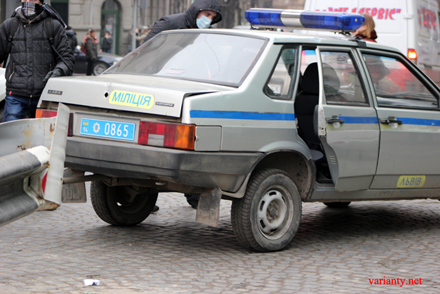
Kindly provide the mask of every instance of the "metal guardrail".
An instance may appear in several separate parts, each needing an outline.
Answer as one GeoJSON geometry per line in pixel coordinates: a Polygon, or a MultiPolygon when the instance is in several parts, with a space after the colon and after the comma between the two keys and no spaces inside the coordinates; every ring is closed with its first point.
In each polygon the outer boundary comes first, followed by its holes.
{"type": "Polygon", "coordinates": [[[30,119],[7,122],[0,125],[0,226],[20,218],[38,210],[54,209],[61,204],[61,197],[68,123],[69,123],[69,108],[60,104],[58,110],[58,115],[52,118],[30,119]]]}

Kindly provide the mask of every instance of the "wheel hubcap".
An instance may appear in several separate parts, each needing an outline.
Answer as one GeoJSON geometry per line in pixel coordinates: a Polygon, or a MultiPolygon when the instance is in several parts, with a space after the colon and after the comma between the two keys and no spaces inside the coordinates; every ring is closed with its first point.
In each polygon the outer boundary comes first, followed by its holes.
{"type": "Polygon", "coordinates": [[[259,204],[258,215],[258,220],[259,228],[262,233],[268,237],[273,235],[281,229],[285,227],[286,220],[288,216],[288,207],[285,199],[280,191],[272,189],[266,192],[266,193],[262,198],[259,204]]]}

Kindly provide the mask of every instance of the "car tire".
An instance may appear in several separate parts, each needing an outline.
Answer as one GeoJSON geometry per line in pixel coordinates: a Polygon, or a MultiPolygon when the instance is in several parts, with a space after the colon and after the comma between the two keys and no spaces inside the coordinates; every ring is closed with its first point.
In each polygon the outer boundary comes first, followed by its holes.
{"type": "Polygon", "coordinates": [[[245,196],[240,199],[234,199],[232,204],[231,217],[233,231],[241,245],[252,250],[261,252],[281,250],[288,245],[295,235],[299,226],[302,212],[302,202],[297,187],[287,173],[277,169],[265,169],[256,172],[250,179],[245,196]]]}
{"type": "Polygon", "coordinates": [[[109,67],[106,63],[102,62],[95,62],[93,68],[93,75],[97,76],[98,75],[102,74],[103,72],[109,68],[109,67]]]}
{"type": "Polygon", "coordinates": [[[155,206],[158,196],[158,192],[144,188],[140,191],[136,191],[132,186],[107,186],[101,181],[94,181],[91,185],[91,203],[97,215],[104,221],[110,224],[118,226],[132,226],[140,223],[146,219],[152,212],[155,206]]]}
{"type": "Polygon", "coordinates": [[[332,208],[344,208],[348,207],[351,202],[324,202],[323,205],[324,203],[327,207],[332,208]]]}

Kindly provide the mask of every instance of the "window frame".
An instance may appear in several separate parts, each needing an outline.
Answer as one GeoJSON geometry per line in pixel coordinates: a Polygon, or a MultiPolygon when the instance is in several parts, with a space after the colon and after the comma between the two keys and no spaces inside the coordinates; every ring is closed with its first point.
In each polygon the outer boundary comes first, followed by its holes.
{"type": "MultiPolygon", "coordinates": [[[[322,82],[324,82],[323,71],[322,66],[323,62],[321,58],[321,52],[343,52],[347,53],[351,58],[353,65],[355,69],[359,75],[359,79],[365,98],[365,102],[352,102],[354,101],[345,102],[329,101],[328,102],[324,91],[323,96],[324,101],[322,103],[329,105],[347,106],[366,107],[371,107],[372,103],[373,93],[369,90],[367,86],[368,82],[366,79],[368,78],[359,55],[355,48],[344,47],[324,46],[317,46],[317,53],[319,61],[318,65],[320,66],[319,72],[322,77],[322,82]]],[[[324,90],[324,85],[322,85],[321,89],[324,90]]]]}
{"type": "Polygon", "coordinates": [[[364,69],[366,73],[369,85],[372,91],[374,104],[376,108],[393,108],[406,109],[417,110],[436,111],[440,111],[440,88],[419,68],[410,61],[407,57],[402,54],[394,52],[386,51],[381,51],[370,49],[358,49],[359,55],[361,58],[364,69]],[[430,108],[399,105],[379,105],[378,102],[377,97],[372,78],[367,65],[364,59],[364,54],[373,55],[383,57],[391,58],[395,59],[406,67],[428,90],[437,100],[437,108],[430,108]]]}
{"type": "Polygon", "coordinates": [[[300,69],[299,62],[300,58],[299,53],[302,47],[297,44],[276,44],[273,46],[281,45],[277,56],[274,64],[272,68],[264,85],[262,90],[265,95],[271,99],[276,100],[282,100],[284,101],[293,100],[294,94],[296,95],[295,91],[297,91],[299,81],[298,77],[298,73],[300,69]],[[268,85],[274,73],[282,54],[285,49],[295,49],[295,64],[293,70],[293,75],[289,85],[289,90],[286,96],[274,96],[267,92],[268,85]]]}

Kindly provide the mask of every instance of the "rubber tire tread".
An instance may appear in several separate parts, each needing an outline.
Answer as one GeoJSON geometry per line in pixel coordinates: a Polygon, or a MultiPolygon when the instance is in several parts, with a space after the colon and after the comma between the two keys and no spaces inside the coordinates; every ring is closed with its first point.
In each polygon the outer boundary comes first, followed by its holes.
{"type": "Polygon", "coordinates": [[[105,200],[107,193],[107,186],[101,181],[94,181],[91,183],[90,194],[91,202],[95,212],[101,220],[110,224],[115,225],[119,225],[116,221],[112,216],[109,208],[105,200]]]}
{"type": "MultiPolygon", "coordinates": [[[[113,187],[109,187],[101,181],[94,181],[91,185],[91,199],[92,205],[96,213],[101,220],[115,226],[133,226],[139,224],[149,216],[153,210],[157,199],[157,192],[153,197],[144,207],[149,210],[144,210],[144,215],[140,218],[135,219],[137,220],[128,220],[122,221],[115,217],[110,206],[109,207],[108,199],[109,189],[113,187]]],[[[126,219],[127,215],[124,216],[126,219]]]]}
{"type": "MultiPolygon", "coordinates": [[[[257,252],[277,251],[284,248],[279,248],[275,250],[268,249],[260,245],[255,239],[252,232],[252,225],[250,221],[251,207],[254,197],[254,193],[262,182],[269,177],[276,174],[281,174],[290,179],[290,176],[284,171],[276,169],[263,169],[254,173],[249,181],[245,196],[242,198],[233,200],[231,212],[231,220],[233,231],[237,239],[242,246],[257,252]]],[[[299,197],[299,219],[301,218],[302,208],[301,200],[299,197]]],[[[292,180],[292,184],[296,187],[292,180]]],[[[299,220],[298,225],[299,227],[299,220]]]]}

